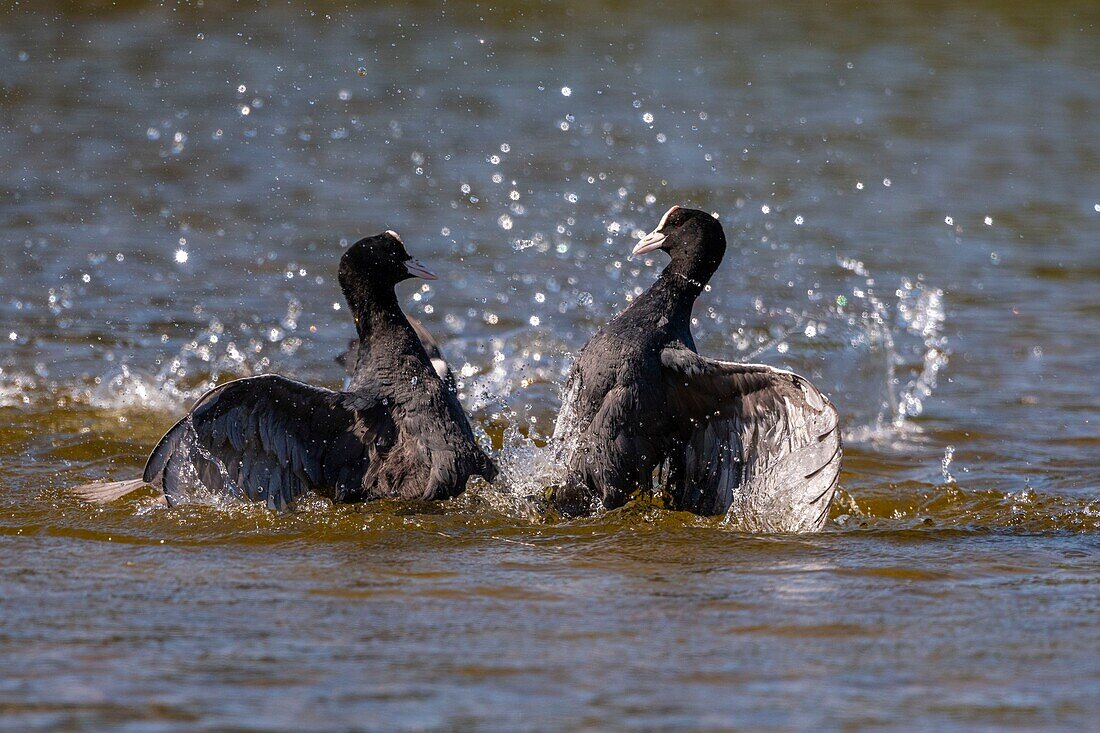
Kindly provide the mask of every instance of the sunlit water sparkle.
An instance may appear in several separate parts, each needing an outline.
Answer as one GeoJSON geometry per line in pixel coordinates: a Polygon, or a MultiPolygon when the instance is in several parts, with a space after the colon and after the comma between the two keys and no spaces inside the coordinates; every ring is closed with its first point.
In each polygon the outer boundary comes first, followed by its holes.
{"type": "Polygon", "coordinates": [[[0,729],[269,729],[836,728],[1086,728],[1100,713],[1096,576],[1100,519],[1097,277],[1100,74],[1092,4],[801,3],[527,7],[282,5],[255,12],[212,3],[163,7],[128,1],[99,8],[49,2],[0,9],[0,231],[4,231],[0,347],[0,653],[10,674],[0,683],[0,729]],[[567,523],[543,512],[539,496],[558,476],[553,428],[571,358],[597,327],[644,292],[665,260],[629,257],[630,246],[678,202],[717,213],[730,239],[726,262],[698,303],[693,328],[704,356],[770,362],[809,376],[841,408],[846,448],[841,490],[824,532],[811,537],[749,536],[728,520],[671,513],[648,493],[618,511],[567,523]],[[503,479],[442,504],[336,506],[312,496],[286,514],[211,497],[169,510],[149,492],[103,508],[79,504],[64,490],[87,480],[135,476],[160,434],[208,387],[241,376],[274,372],[339,389],[345,376],[334,360],[353,331],[334,276],[340,253],[359,237],[392,228],[442,280],[401,286],[404,307],[439,336],[477,430],[499,458],[503,479]]]}

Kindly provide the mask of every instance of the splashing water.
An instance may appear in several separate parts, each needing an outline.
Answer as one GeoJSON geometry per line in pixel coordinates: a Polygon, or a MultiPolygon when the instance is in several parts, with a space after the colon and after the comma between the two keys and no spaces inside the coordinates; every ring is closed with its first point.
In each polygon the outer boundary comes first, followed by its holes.
{"type": "Polygon", "coordinates": [[[205,329],[183,345],[176,354],[158,358],[153,362],[158,368],[152,373],[124,362],[95,380],[94,388],[77,395],[80,400],[100,409],[150,409],[167,412],[177,410],[192,403],[208,390],[227,380],[262,374],[278,368],[278,355],[291,356],[300,348],[304,340],[295,334],[302,308],[298,300],[290,299],[286,315],[276,324],[242,325],[240,332],[235,339],[221,320],[212,317],[205,329]]]}
{"type": "Polygon", "coordinates": [[[892,291],[880,292],[875,279],[861,261],[841,258],[839,265],[856,276],[847,293],[824,313],[803,316],[813,334],[843,339],[839,352],[826,355],[824,389],[835,389],[846,423],[845,438],[849,443],[902,444],[920,433],[912,419],[920,416],[937,385],[938,375],[947,365],[950,353],[944,329],[945,312],[943,291],[922,281],[903,277],[892,291]]]}
{"type": "Polygon", "coordinates": [[[945,484],[952,484],[956,483],[955,478],[950,471],[950,467],[954,457],[955,448],[951,444],[945,447],[943,458],[941,461],[941,472],[945,484]]]}

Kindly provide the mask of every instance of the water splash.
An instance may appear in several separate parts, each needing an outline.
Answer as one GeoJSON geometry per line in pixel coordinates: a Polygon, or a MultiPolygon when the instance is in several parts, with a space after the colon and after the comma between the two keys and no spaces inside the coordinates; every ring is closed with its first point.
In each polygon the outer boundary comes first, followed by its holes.
{"type": "Polygon", "coordinates": [[[14,374],[0,367],[0,407],[7,407],[27,405],[31,402],[30,391],[35,388],[38,380],[31,376],[20,374],[14,374]]]}
{"type": "MultiPolygon", "coordinates": [[[[852,443],[903,444],[919,435],[919,428],[912,420],[923,413],[928,399],[937,387],[939,375],[948,363],[950,352],[944,330],[945,308],[943,291],[920,280],[903,277],[894,289],[880,288],[876,279],[859,260],[841,259],[837,263],[854,276],[846,291],[824,310],[804,312],[796,325],[806,327],[799,337],[831,339],[835,351],[825,355],[823,388],[835,391],[846,422],[845,441],[852,443]]],[[[778,352],[785,341],[772,342],[778,352]]]]}
{"type": "Polygon", "coordinates": [[[943,458],[941,460],[941,472],[945,484],[956,484],[955,478],[950,471],[950,466],[953,460],[955,449],[953,445],[949,445],[945,447],[943,458]]]}
{"type": "Polygon", "coordinates": [[[224,381],[266,373],[277,369],[279,356],[292,356],[301,346],[304,340],[295,334],[303,307],[296,299],[290,299],[285,316],[277,322],[252,326],[243,323],[234,336],[219,318],[210,318],[206,327],[192,339],[182,345],[176,353],[154,359],[155,371],[123,362],[96,379],[93,387],[82,394],[80,401],[102,409],[148,409],[169,412],[191,404],[207,391],[224,381]]]}

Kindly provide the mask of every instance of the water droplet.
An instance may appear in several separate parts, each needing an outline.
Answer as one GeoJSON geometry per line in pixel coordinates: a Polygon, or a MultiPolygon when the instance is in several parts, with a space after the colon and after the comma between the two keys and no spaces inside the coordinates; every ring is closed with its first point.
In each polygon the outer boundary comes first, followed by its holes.
{"type": "Polygon", "coordinates": [[[502,229],[506,230],[511,230],[513,226],[513,221],[509,215],[505,214],[498,217],[498,224],[502,229]]]}
{"type": "Polygon", "coordinates": [[[567,86],[563,86],[561,89],[561,94],[566,97],[571,96],[572,92],[571,88],[567,86]]]}
{"type": "Polygon", "coordinates": [[[182,249],[177,249],[174,256],[176,262],[181,264],[187,262],[189,258],[189,255],[187,251],[182,249]]]}
{"type": "Polygon", "coordinates": [[[358,76],[363,77],[367,76],[367,69],[364,67],[358,67],[357,72],[358,76]]]}
{"type": "Polygon", "coordinates": [[[984,224],[988,226],[992,226],[993,220],[991,216],[985,216],[984,220],[984,224]]]}
{"type": "Polygon", "coordinates": [[[949,468],[953,460],[955,449],[953,445],[947,445],[945,449],[943,457],[941,460],[941,470],[945,483],[951,484],[955,483],[955,479],[951,473],[949,468]]]}
{"type": "Polygon", "coordinates": [[[645,112],[642,116],[643,121],[647,124],[652,124],[654,120],[654,115],[649,112],[645,112]]]}
{"type": "Polygon", "coordinates": [[[954,224],[953,217],[949,216],[946,216],[944,220],[945,224],[949,225],[950,226],[954,224]]]}

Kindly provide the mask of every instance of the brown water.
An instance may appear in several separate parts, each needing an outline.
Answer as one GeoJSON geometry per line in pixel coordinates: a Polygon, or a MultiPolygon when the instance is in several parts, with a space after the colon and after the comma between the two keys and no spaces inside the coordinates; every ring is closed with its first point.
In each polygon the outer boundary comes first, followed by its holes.
{"type": "Polygon", "coordinates": [[[0,9],[0,554],[0,727],[12,730],[655,729],[1090,728],[1100,714],[1100,305],[1100,14],[1092,2],[802,3],[402,4],[352,12],[339,3],[281,4],[256,13],[190,5],[25,3],[0,9]],[[847,441],[842,495],[819,536],[752,536],[734,521],[670,513],[645,500],[595,519],[555,524],[535,516],[521,497],[538,488],[569,353],[654,278],[656,269],[626,257],[633,238],[676,202],[719,212],[732,244],[724,267],[697,308],[699,345],[708,356],[758,359],[808,373],[843,410],[847,441]],[[79,504],[63,491],[77,482],[138,473],[150,445],[208,383],[266,370],[338,387],[336,355],[352,331],[333,276],[343,242],[393,227],[443,279],[404,290],[406,307],[443,338],[470,413],[500,451],[506,481],[445,504],[335,507],[313,499],[286,516],[243,506],[155,507],[150,493],[100,509],[79,504]]]}

